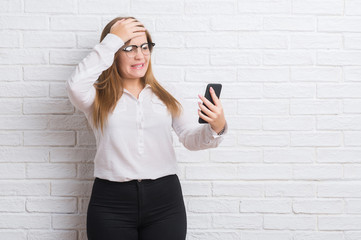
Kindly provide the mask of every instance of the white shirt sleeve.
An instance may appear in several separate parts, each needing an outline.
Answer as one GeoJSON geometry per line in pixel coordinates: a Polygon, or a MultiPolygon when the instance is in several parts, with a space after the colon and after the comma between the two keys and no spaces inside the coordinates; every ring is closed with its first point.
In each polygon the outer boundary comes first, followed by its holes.
{"type": "Polygon", "coordinates": [[[109,33],[102,41],[102,42],[96,45],[93,49],[76,67],[70,78],[66,82],[66,89],[69,98],[71,102],[75,107],[84,112],[88,112],[90,110],[95,98],[96,91],[93,85],[104,70],[108,69],[112,64],[114,60],[114,55],[124,43],[123,40],[116,35],[109,33]]]}
{"type": "Polygon", "coordinates": [[[184,104],[182,104],[183,100],[179,97],[176,99],[181,103],[184,108],[182,114],[178,117],[172,117],[172,126],[180,141],[186,148],[193,151],[197,150],[201,150],[209,148],[216,148],[223,140],[225,135],[228,131],[228,125],[226,121],[224,133],[222,135],[218,135],[211,127],[208,123],[204,124],[200,124],[192,121],[191,113],[185,109],[184,104]]]}

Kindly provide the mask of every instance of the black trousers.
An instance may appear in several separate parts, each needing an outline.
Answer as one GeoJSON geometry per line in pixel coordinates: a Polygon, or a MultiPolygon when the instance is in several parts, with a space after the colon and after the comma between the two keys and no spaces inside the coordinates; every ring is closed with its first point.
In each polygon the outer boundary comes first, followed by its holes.
{"type": "Polygon", "coordinates": [[[185,240],[187,229],[187,219],[181,186],[177,175],[173,174],[153,180],[149,179],[140,181],[136,180],[125,182],[115,182],[99,178],[95,178],[93,185],[91,196],[87,212],[87,234],[88,240],[185,240]]]}

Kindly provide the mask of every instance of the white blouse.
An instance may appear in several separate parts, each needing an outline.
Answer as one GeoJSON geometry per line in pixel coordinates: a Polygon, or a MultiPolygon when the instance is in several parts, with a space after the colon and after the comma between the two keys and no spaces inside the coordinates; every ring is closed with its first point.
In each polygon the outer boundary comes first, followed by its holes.
{"type": "Polygon", "coordinates": [[[188,150],[198,150],[217,147],[222,141],[224,136],[228,131],[227,122],[224,133],[220,136],[207,124],[201,124],[192,121],[185,108],[180,117],[173,117],[168,112],[165,104],[154,94],[149,83],[140,93],[138,99],[125,89],[115,108],[114,113],[109,113],[108,121],[104,126],[103,133],[91,124],[92,112],[92,105],[95,99],[96,91],[93,85],[103,71],[109,68],[113,63],[114,55],[124,43],[117,35],[109,33],[76,67],[74,72],[66,82],[66,89],[70,100],[73,105],[84,113],[89,122],[95,135],[97,150],[94,161],[94,177],[121,182],[137,179],[154,179],[172,174],[177,174],[178,168],[173,143],[172,127],[181,142],[188,150]]]}

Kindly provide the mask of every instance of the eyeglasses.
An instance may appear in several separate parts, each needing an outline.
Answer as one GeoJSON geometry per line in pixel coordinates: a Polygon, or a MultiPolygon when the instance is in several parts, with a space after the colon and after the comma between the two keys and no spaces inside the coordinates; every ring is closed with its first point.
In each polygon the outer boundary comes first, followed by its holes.
{"type": "Polygon", "coordinates": [[[149,55],[151,52],[155,44],[156,43],[143,43],[143,44],[139,46],[135,45],[130,45],[122,49],[126,54],[128,57],[132,57],[136,56],[136,55],[138,51],[138,47],[140,47],[143,54],[144,55],[149,55]]]}

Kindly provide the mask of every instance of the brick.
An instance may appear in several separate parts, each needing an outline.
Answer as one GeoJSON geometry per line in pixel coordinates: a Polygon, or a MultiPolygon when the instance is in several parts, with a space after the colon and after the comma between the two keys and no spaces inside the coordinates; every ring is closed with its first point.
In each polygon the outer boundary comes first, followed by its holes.
{"type": "Polygon", "coordinates": [[[307,65],[314,65],[315,61],[313,52],[304,50],[304,51],[299,50],[279,51],[271,51],[271,50],[264,53],[263,60],[264,65],[300,65],[298,66],[307,65]]]}
{"type": "MultiPolygon", "coordinates": [[[[50,185],[49,183],[42,180],[41,181],[25,180],[2,180],[0,183],[1,192],[0,193],[1,196],[40,196],[49,195],[50,191],[50,185]]],[[[1,222],[0,224],[5,221],[0,221],[1,222]]]]}
{"type": "Polygon", "coordinates": [[[0,179],[20,179],[25,177],[25,164],[21,163],[1,163],[0,166],[0,179]]]}
{"type": "Polygon", "coordinates": [[[213,1],[208,1],[207,4],[203,4],[205,3],[201,1],[186,1],[184,8],[185,15],[186,14],[233,14],[235,13],[237,8],[236,6],[236,2],[233,0],[227,0],[221,2],[217,1],[211,2],[213,1]]]}
{"type": "Polygon", "coordinates": [[[222,79],[222,82],[235,82],[237,77],[236,76],[236,70],[234,69],[218,68],[217,69],[211,68],[202,68],[198,67],[200,68],[190,68],[186,70],[185,79],[185,81],[196,82],[203,82],[207,83],[212,82],[219,82],[220,79],[222,79]]]}
{"type": "Polygon", "coordinates": [[[92,164],[78,164],[77,173],[78,179],[86,180],[90,180],[94,179],[94,165],[92,164]]]}
{"type": "Polygon", "coordinates": [[[239,210],[239,205],[238,200],[233,200],[217,198],[190,198],[188,202],[188,211],[192,212],[201,213],[229,213],[238,212],[239,210]]]}
{"type": "Polygon", "coordinates": [[[233,179],[238,178],[238,173],[237,169],[232,166],[224,166],[220,165],[214,166],[205,166],[201,165],[203,166],[190,166],[186,167],[186,178],[189,179],[198,179],[203,180],[220,179],[218,180],[225,179],[233,179]]]}
{"type": "Polygon", "coordinates": [[[19,132],[10,132],[8,133],[0,133],[0,144],[6,146],[16,146],[21,145],[22,141],[22,134],[19,132]]]}
{"type": "Polygon", "coordinates": [[[76,1],[74,0],[67,0],[59,2],[60,1],[52,0],[29,0],[25,1],[25,12],[36,13],[40,12],[41,13],[75,13],[76,11],[76,1]]]}
{"type": "Polygon", "coordinates": [[[39,146],[43,145],[48,146],[71,146],[75,144],[75,133],[72,131],[63,131],[39,132],[31,131],[33,132],[28,131],[30,132],[24,132],[24,145],[31,146],[39,146]]]}
{"type": "Polygon", "coordinates": [[[280,131],[306,131],[315,130],[315,126],[316,122],[314,117],[264,117],[263,120],[263,130],[280,131]]]}
{"type": "Polygon", "coordinates": [[[24,40],[24,47],[31,48],[71,48],[75,47],[76,43],[75,36],[73,33],[68,33],[46,32],[37,32],[31,31],[33,32],[25,32],[23,42],[24,40]]]}
{"type": "Polygon", "coordinates": [[[13,64],[45,64],[49,63],[48,52],[43,50],[25,49],[14,49],[4,50],[0,49],[0,55],[2,56],[0,59],[0,64],[4,64],[8,65],[13,64]]]}
{"type": "Polygon", "coordinates": [[[263,157],[262,156],[262,151],[260,150],[246,149],[233,149],[219,150],[214,149],[210,150],[210,161],[212,162],[233,163],[258,163],[262,162],[263,157]]]}
{"type": "Polygon", "coordinates": [[[291,6],[288,0],[275,0],[271,1],[255,0],[241,0],[239,1],[238,2],[238,8],[240,13],[244,13],[263,14],[282,14],[280,13],[286,14],[291,12],[291,6]]]}
{"type": "MultiPolygon", "coordinates": [[[[14,198],[6,197],[2,197],[4,198],[0,198],[0,209],[2,213],[6,212],[10,213],[11,212],[25,212],[25,200],[24,198],[20,198],[12,197],[14,198]]],[[[0,232],[0,237],[1,235],[1,230],[0,232]]]]}
{"type": "MultiPolygon", "coordinates": [[[[4,0],[0,1],[0,12],[13,13],[19,13],[23,11],[22,2],[21,0],[4,0]]],[[[0,238],[2,239],[6,239],[7,238],[1,238],[2,234],[1,236],[0,234],[0,238]]],[[[22,234],[19,234],[19,236],[22,236],[22,234]]],[[[9,239],[11,239],[10,237],[9,239]]],[[[1,232],[0,233],[1,234],[1,232]]]]}
{"type": "Polygon", "coordinates": [[[266,229],[283,230],[315,230],[315,228],[317,221],[316,216],[298,215],[297,216],[293,215],[265,215],[264,218],[264,228],[266,229]]]}
{"type": "Polygon", "coordinates": [[[74,213],[77,209],[77,199],[75,198],[68,198],[64,197],[60,198],[38,197],[36,198],[32,197],[27,199],[26,204],[26,210],[32,213],[74,213]]]}
{"type": "Polygon", "coordinates": [[[181,31],[181,32],[185,31],[189,32],[194,31],[207,31],[209,28],[209,21],[207,18],[201,17],[186,17],[180,18],[168,17],[164,17],[162,18],[156,19],[155,25],[156,29],[156,31],[164,32],[169,31],[174,31],[176,32],[181,31]]]}
{"type": "Polygon", "coordinates": [[[61,197],[68,196],[77,196],[77,197],[81,196],[85,196],[89,197],[90,196],[93,183],[92,181],[84,181],[64,180],[55,180],[51,182],[51,195],[54,196],[63,196],[61,197]]]}
{"type": "Polygon", "coordinates": [[[240,211],[246,213],[291,213],[292,211],[292,201],[287,199],[274,199],[276,200],[268,199],[242,199],[240,205],[240,211]]]}
{"type": "Polygon", "coordinates": [[[95,156],[96,151],[95,149],[83,148],[55,148],[50,151],[50,161],[53,162],[73,162],[71,163],[78,162],[92,162],[95,156]]]}
{"type": "Polygon", "coordinates": [[[232,66],[236,65],[245,66],[256,66],[261,64],[262,58],[261,54],[258,52],[247,52],[243,51],[225,50],[221,51],[219,50],[215,50],[210,53],[210,63],[211,65],[222,66],[232,66]]]}
{"type": "Polygon", "coordinates": [[[314,31],[316,28],[316,19],[313,17],[297,17],[299,16],[285,17],[273,16],[271,17],[264,17],[264,30],[268,31],[272,30],[273,31],[314,31]]]}
{"type": "Polygon", "coordinates": [[[57,97],[55,98],[61,97],[68,98],[68,95],[66,90],[65,85],[64,83],[50,83],[50,97],[57,97]]]}
{"type": "Polygon", "coordinates": [[[284,82],[289,81],[290,77],[289,69],[287,68],[264,68],[256,67],[254,68],[238,68],[238,72],[237,77],[238,77],[238,81],[245,82],[284,82]]]}
{"type": "Polygon", "coordinates": [[[328,180],[333,179],[331,180],[342,179],[343,177],[343,169],[341,165],[330,165],[320,164],[316,165],[315,164],[311,165],[307,165],[309,166],[301,165],[293,165],[293,178],[295,179],[310,180],[328,180]]]}
{"type": "Polygon", "coordinates": [[[323,114],[336,114],[341,113],[342,106],[340,101],[338,100],[313,100],[306,99],[302,100],[291,100],[290,106],[290,110],[292,115],[307,114],[307,115],[312,114],[322,115],[323,114]]]}
{"type": "Polygon", "coordinates": [[[357,66],[361,65],[360,60],[361,62],[361,52],[343,51],[331,51],[333,50],[325,52],[323,51],[318,51],[317,56],[317,64],[319,65],[344,66],[342,65],[353,66],[357,66]]]}
{"type": "Polygon", "coordinates": [[[304,200],[294,200],[293,203],[293,209],[297,214],[301,213],[318,214],[323,214],[342,213],[343,211],[343,201],[341,200],[323,200],[311,199],[308,199],[304,200]]]}
{"type": "Polygon", "coordinates": [[[264,162],[273,163],[298,163],[296,162],[303,163],[311,163],[315,161],[316,157],[316,152],[314,149],[310,148],[277,148],[273,149],[265,149],[264,152],[264,162]]]}
{"type": "Polygon", "coordinates": [[[239,100],[238,103],[238,109],[237,113],[241,115],[247,114],[247,115],[251,114],[256,114],[267,115],[272,114],[283,115],[288,114],[288,112],[289,106],[288,101],[278,100],[266,100],[268,101],[262,100],[239,100]]]}
{"type": "Polygon", "coordinates": [[[327,149],[318,149],[317,152],[317,161],[321,163],[361,163],[361,159],[358,157],[361,156],[361,150],[357,149],[351,149],[353,148],[347,149],[329,148],[327,149]]]}
{"type": "Polygon", "coordinates": [[[361,34],[353,34],[349,33],[351,34],[345,34],[344,37],[344,43],[345,49],[355,49],[360,50],[361,48],[361,34]]]}
{"type": "MultiPolygon", "coordinates": [[[[227,116],[227,121],[229,128],[229,129],[242,130],[261,130],[262,128],[262,119],[259,117],[249,117],[227,116]]],[[[233,112],[235,108],[231,108],[233,109],[230,111],[224,111],[227,112],[233,112]]]]}
{"type": "Polygon", "coordinates": [[[183,66],[191,64],[192,65],[208,65],[209,63],[209,55],[208,51],[199,49],[195,50],[189,50],[191,49],[183,50],[175,49],[161,50],[159,49],[158,51],[153,54],[155,54],[154,59],[155,59],[155,63],[161,65],[170,65],[174,66],[175,65],[179,66],[181,65],[183,66]],[[175,59],[174,56],[178,56],[175,59]]]}
{"type": "Polygon", "coordinates": [[[361,81],[361,78],[359,77],[361,72],[361,67],[344,67],[344,80],[347,81],[354,81],[358,82],[361,81]]]}
{"type": "Polygon", "coordinates": [[[314,98],[316,95],[316,85],[311,83],[273,83],[265,83],[263,86],[263,96],[266,98],[314,98]]]}
{"type": "Polygon", "coordinates": [[[260,230],[262,228],[263,224],[263,217],[260,215],[251,215],[249,214],[235,215],[217,214],[217,216],[214,216],[212,220],[213,226],[214,228],[235,229],[233,228],[242,229],[256,229],[260,230]]]}
{"type": "MultiPolygon", "coordinates": [[[[361,9],[360,0],[346,0],[345,3],[345,15],[361,15],[361,9]]],[[[350,240],[352,240],[351,238],[350,240]]]]}
{"type": "Polygon", "coordinates": [[[317,117],[317,129],[322,130],[361,130],[360,122],[361,118],[361,116],[321,116],[317,117]]]}
{"type": "Polygon", "coordinates": [[[275,182],[265,183],[265,195],[263,196],[270,197],[315,197],[316,195],[316,185],[311,182],[283,182],[279,181],[281,182],[275,182]]]}
{"type": "Polygon", "coordinates": [[[50,100],[47,99],[43,100],[28,100],[24,101],[23,110],[24,108],[24,114],[40,114],[59,113],[71,113],[74,111],[74,107],[72,105],[69,100],[50,100]]]}
{"type": "Polygon", "coordinates": [[[306,67],[291,67],[291,81],[302,82],[339,82],[342,78],[342,73],[341,68],[337,67],[310,67],[312,68],[306,67]]]}
{"type": "Polygon", "coordinates": [[[0,116],[0,129],[13,130],[17,130],[24,129],[28,130],[41,129],[45,129],[48,121],[44,117],[38,116],[0,116]]]}
{"type": "Polygon", "coordinates": [[[175,1],[147,1],[133,0],[131,3],[130,10],[138,13],[139,14],[147,14],[150,12],[153,14],[182,14],[183,12],[184,6],[183,2],[175,1]]]}
{"type": "Polygon", "coordinates": [[[53,64],[68,64],[66,65],[72,64],[76,65],[84,59],[89,53],[89,51],[85,50],[51,50],[50,53],[50,63],[53,64]]]}
{"type": "Polygon", "coordinates": [[[269,230],[271,231],[264,230],[260,230],[262,231],[242,231],[241,234],[241,239],[247,239],[271,240],[288,240],[292,239],[292,233],[281,231],[269,230]]]}
{"type": "MultiPolygon", "coordinates": [[[[360,181],[335,182],[337,181],[326,181],[328,182],[324,182],[318,183],[318,187],[317,196],[320,197],[330,197],[335,198],[339,197],[343,198],[352,197],[350,198],[360,197],[361,195],[360,185],[361,187],[360,181]]],[[[341,220],[339,217],[339,221],[341,220]]]]}
{"type": "Polygon", "coordinates": [[[2,48],[19,48],[20,46],[20,33],[12,31],[1,31],[0,46],[2,48]]]}
{"type": "Polygon", "coordinates": [[[121,14],[119,15],[127,14],[130,9],[130,1],[126,1],[108,0],[104,1],[100,0],[94,0],[90,1],[84,0],[79,0],[79,13],[84,14],[96,14],[100,13],[105,14],[121,14]]]}
{"type": "Polygon", "coordinates": [[[318,32],[360,32],[361,30],[361,26],[359,23],[361,19],[360,17],[342,17],[344,16],[330,17],[326,16],[324,17],[318,17],[317,26],[318,32]]]}
{"type": "Polygon", "coordinates": [[[0,16],[0,29],[4,29],[25,30],[47,30],[49,26],[49,20],[48,16],[14,16],[8,15],[10,16],[2,15],[4,16],[0,16]]]}
{"type": "Polygon", "coordinates": [[[340,0],[294,0],[292,3],[292,9],[294,14],[303,14],[328,15],[342,15],[344,10],[344,1],[340,0]]]}
{"type": "Polygon", "coordinates": [[[21,240],[27,240],[27,232],[25,230],[21,230],[15,229],[17,230],[0,230],[0,238],[3,239],[21,240]]]}
{"type": "Polygon", "coordinates": [[[261,30],[263,22],[262,17],[258,16],[224,16],[218,17],[220,16],[216,17],[212,17],[211,20],[211,30],[216,31],[231,31],[250,30],[261,30]]]}
{"type": "Polygon", "coordinates": [[[317,87],[317,97],[320,98],[359,98],[359,93],[361,89],[361,84],[345,83],[342,83],[338,84],[319,84],[317,87]]]}
{"type": "Polygon", "coordinates": [[[0,67],[0,81],[4,82],[5,81],[18,81],[22,80],[23,76],[22,70],[21,67],[15,66],[7,66],[5,67],[0,67]]]}
{"type": "Polygon", "coordinates": [[[62,239],[73,240],[77,240],[77,231],[73,230],[74,231],[66,230],[61,230],[57,231],[53,229],[51,230],[32,230],[28,231],[28,239],[26,240],[55,240],[62,239]]]}
{"type": "Polygon", "coordinates": [[[337,34],[318,34],[320,33],[315,34],[311,33],[313,34],[293,34],[291,37],[291,41],[290,48],[293,49],[341,49],[343,46],[343,40],[341,35],[337,34]]]}
{"type": "Polygon", "coordinates": [[[345,146],[361,146],[361,131],[352,131],[348,132],[344,132],[344,142],[345,146]]]}
{"type": "Polygon", "coordinates": [[[72,178],[76,177],[76,165],[74,164],[46,163],[28,163],[27,165],[26,174],[27,178],[31,178],[35,179],[42,178],[48,179],[49,178],[72,178]]]}
{"type": "Polygon", "coordinates": [[[341,133],[333,132],[317,132],[313,133],[291,133],[291,146],[309,146],[307,147],[314,146],[330,146],[328,147],[335,146],[340,146],[342,138],[342,134],[341,133]]]}
{"type": "Polygon", "coordinates": [[[49,228],[51,224],[51,216],[43,215],[35,215],[13,214],[3,214],[1,215],[0,216],[0,227],[3,228],[16,229],[18,228],[35,229],[49,228]]]}
{"type": "Polygon", "coordinates": [[[359,227],[361,223],[361,217],[355,216],[319,216],[318,219],[318,226],[320,230],[334,230],[332,231],[339,230],[359,230],[359,227]]]}
{"type": "Polygon", "coordinates": [[[264,184],[260,182],[249,182],[221,181],[215,181],[213,184],[213,196],[225,196],[252,197],[263,197],[264,195],[264,184]]]}
{"type": "Polygon", "coordinates": [[[289,44],[288,45],[288,40],[287,35],[276,34],[258,33],[250,33],[247,32],[239,34],[238,43],[238,48],[245,49],[287,49],[289,44]]]}
{"type": "Polygon", "coordinates": [[[0,99],[0,113],[1,115],[10,114],[21,114],[22,110],[22,103],[21,99],[0,99]]]}
{"type": "Polygon", "coordinates": [[[99,30],[100,26],[100,22],[98,18],[99,17],[91,17],[83,16],[79,15],[81,16],[54,16],[50,17],[50,29],[53,30],[77,31],[95,31],[99,30]]]}

